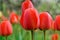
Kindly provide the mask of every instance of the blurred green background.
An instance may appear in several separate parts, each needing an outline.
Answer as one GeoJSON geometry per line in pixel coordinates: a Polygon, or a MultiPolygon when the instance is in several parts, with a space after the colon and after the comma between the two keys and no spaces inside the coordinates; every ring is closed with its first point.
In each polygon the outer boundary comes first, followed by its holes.
{"type": "MultiPolygon", "coordinates": [[[[35,7],[38,11],[39,13],[43,11],[46,11],[50,13],[53,18],[54,19],[56,15],[59,15],[60,13],[60,0],[31,0],[35,7]]],[[[1,10],[6,17],[9,15],[7,14],[8,10],[14,10],[17,14],[21,15],[21,5],[23,1],[24,3],[24,0],[0,0],[0,12],[1,10]]],[[[31,32],[29,31],[24,30],[20,24],[12,24],[13,28],[13,32],[14,31],[12,35],[8,36],[8,40],[31,40],[31,32]],[[16,31],[16,29],[17,29],[17,30],[16,31]]],[[[44,31],[42,31],[38,29],[38,31],[37,29],[34,33],[34,40],[44,40],[44,39],[43,36],[44,38],[43,32],[44,31]]],[[[54,35],[54,31],[52,30],[47,30],[46,33],[46,40],[51,40],[51,37],[53,33],[54,35]]],[[[2,36],[0,36],[0,40],[5,40],[6,38],[2,36]]],[[[57,30],[56,33],[60,34],[59,30],[58,32],[57,30]]],[[[60,36],[59,39],[60,40],[60,36]]]]}

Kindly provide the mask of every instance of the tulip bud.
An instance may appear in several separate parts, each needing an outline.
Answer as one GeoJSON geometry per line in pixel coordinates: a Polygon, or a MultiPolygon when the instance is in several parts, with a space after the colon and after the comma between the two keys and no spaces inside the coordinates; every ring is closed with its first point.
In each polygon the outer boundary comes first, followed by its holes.
{"type": "Polygon", "coordinates": [[[10,22],[13,23],[18,23],[18,16],[19,15],[15,14],[15,12],[11,12],[10,17],[10,22]]]}
{"type": "Polygon", "coordinates": [[[31,1],[29,0],[25,0],[22,4],[22,12],[23,14],[25,10],[29,8],[33,8],[33,5],[31,1]]]}
{"type": "Polygon", "coordinates": [[[57,15],[54,22],[54,29],[56,30],[60,30],[60,15],[57,15]]]}
{"type": "Polygon", "coordinates": [[[7,20],[1,22],[0,31],[0,35],[5,36],[11,35],[12,33],[13,32],[11,23],[7,20]]]}
{"type": "Polygon", "coordinates": [[[41,12],[39,16],[40,18],[40,24],[39,29],[42,30],[47,30],[51,28],[53,20],[52,22],[52,18],[48,12],[41,12]]]}
{"type": "Polygon", "coordinates": [[[24,17],[23,15],[24,20],[23,21],[22,19],[23,23],[22,27],[27,30],[34,30],[38,28],[39,24],[39,18],[37,10],[33,8],[29,8],[25,10],[24,17]]]}
{"type": "Polygon", "coordinates": [[[58,40],[58,34],[53,34],[52,36],[52,40],[58,40]]]}

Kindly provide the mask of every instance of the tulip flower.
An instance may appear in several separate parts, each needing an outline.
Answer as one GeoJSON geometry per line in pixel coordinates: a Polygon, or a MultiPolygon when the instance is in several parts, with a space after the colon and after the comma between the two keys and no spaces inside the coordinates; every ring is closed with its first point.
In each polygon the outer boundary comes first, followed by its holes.
{"type": "MultiPolygon", "coordinates": [[[[34,8],[29,8],[25,10],[23,18],[24,18],[22,27],[27,30],[31,30],[32,35],[33,36],[33,30],[36,30],[38,28],[39,24],[39,18],[37,10],[34,8]]],[[[32,38],[32,40],[33,40],[33,37],[32,38]]]]}
{"type": "Polygon", "coordinates": [[[25,10],[29,8],[33,8],[33,5],[31,1],[29,0],[25,0],[22,4],[22,16],[20,21],[21,23],[19,24],[23,25],[23,22],[24,18],[23,20],[25,10]]]}
{"type": "Polygon", "coordinates": [[[23,14],[25,10],[29,8],[33,8],[33,5],[31,1],[29,0],[25,0],[22,4],[22,12],[23,14]]]}
{"type": "Polygon", "coordinates": [[[44,40],[45,40],[45,34],[46,36],[45,31],[51,28],[52,24],[52,18],[48,12],[41,12],[39,16],[40,20],[40,22],[39,29],[44,31],[44,40]]]}
{"type": "Polygon", "coordinates": [[[15,12],[11,12],[10,17],[10,22],[14,24],[14,23],[18,23],[18,19],[19,19],[17,14],[15,12]]]}
{"type": "Polygon", "coordinates": [[[58,36],[60,35],[57,34],[53,34],[52,36],[52,40],[58,40],[58,36]]]}
{"type": "Polygon", "coordinates": [[[25,10],[24,16],[23,25],[24,25],[23,28],[27,30],[34,30],[38,28],[39,20],[38,13],[36,9],[32,8],[29,8],[25,10]]]}
{"type": "Polygon", "coordinates": [[[60,29],[60,15],[57,15],[54,22],[54,29],[59,31],[60,29]]]}
{"type": "Polygon", "coordinates": [[[13,32],[11,23],[7,20],[3,21],[2,21],[0,25],[0,35],[2,36],[6,36],[6,40],[7,40],[7,36],[11,35],[12,33],[13,32]]]}
{"type": "Polygon", "coordinates": [[[13,25],[14,23],[13,27],[13,31],[15,35],[14,36],[16,40],[20,39],[19,38],[20,33],[19,35],[20,32],[16,32],[20,30],[16,30],[20,28],[18,25],[18,22],[20,18],[19,19],[20,15],[19,17],[15,12],[11,12],[10,17],[10,21],[13,25]]]}

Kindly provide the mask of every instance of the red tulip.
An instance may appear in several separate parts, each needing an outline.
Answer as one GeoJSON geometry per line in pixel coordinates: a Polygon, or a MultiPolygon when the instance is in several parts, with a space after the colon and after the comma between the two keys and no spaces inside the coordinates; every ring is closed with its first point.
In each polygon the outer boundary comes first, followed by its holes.
{"type": "Polygon", "coordinates": [[[13,11],[10,15],[10,22],[13,23],[18,23],[18,18],[19,20],[18,15],[14,12],[13,11]]]}
{"type": "Polygon", "coordinates": [[[54,26],[55,31],[56,30],[60,30],[60,15],[57,15],[55,19],[54,26]]]}
{"type": "Polygon", "coordinates": [[[25,10],[24,17],[23,15],[24,20],[21,21],[23,21],[23,25],[22,25],[24,29],[29,30],[34,30],[38,28],[39,22],[39,18],[37,10],[33,8],[29,8],[25,10]]]}
{"type": "Polygon", "coordinates": [[[31,1],[29,0],[25,0],[22,4],[22,12],[23,14],[25,10],[29,8],[33,8],[33,5],[31,1]]]}
{"type": "Polygon", "coordinates": [[[4,20],[6,21],[2,21],[0,27],[0,35],[5,36],[11,35],[13,30],[12,31],[12,26],[8,20],[4,20]]]}
{"type": "Polygon", "coordinates": [[[58,36],[60,35],[57,34],[53,34],[52,36],[52,40],[58,40],[58,36]]]}
{"type": "Polygon", "coordinates": [[[21,25],[23,25],[23,23],[24,17],[23,19],[24,15],[24,11],[29,8],[33,8],[33,5],[31,1],[29,0],[25,0],[22,4],[22,14],[20,22],[21,25]]]}
{"type": "Polygon", "coordinates": [[[47,30],[51,28],[53,20],[52,22],[52,18],[48,12],[41,12],[39,16],[40,18],[40,24],[39,29],[43,30],[47,30]]]}

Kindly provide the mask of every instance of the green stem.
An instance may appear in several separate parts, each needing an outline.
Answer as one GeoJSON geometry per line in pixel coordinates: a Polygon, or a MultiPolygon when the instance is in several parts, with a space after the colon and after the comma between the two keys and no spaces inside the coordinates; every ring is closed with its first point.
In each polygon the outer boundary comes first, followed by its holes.
{"type": "Polygon", "coordinates": [[[6,35],[6,40],[8,40],[7,37],[6,35]]]}
{"type": "Polygon", "coordinates": [[[34,33],[32,29],[31,32],[32,40],[34,40],[34,33]]]}
{"type": "Polygon", "coordinates": [[[54,34],[56,31],[57,30],[54,30],[54,34]]]}
{"type": "Polygon", "coordinates": [[[45,39],[46,35],[46,31],[44,29],[44,40],[46,40],[46,37],[45,39]]]}
{"type": "Polygon", "coordinates": [[[58,30],[54,30],[54,35],[57,31],[58,30]]]}

